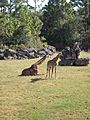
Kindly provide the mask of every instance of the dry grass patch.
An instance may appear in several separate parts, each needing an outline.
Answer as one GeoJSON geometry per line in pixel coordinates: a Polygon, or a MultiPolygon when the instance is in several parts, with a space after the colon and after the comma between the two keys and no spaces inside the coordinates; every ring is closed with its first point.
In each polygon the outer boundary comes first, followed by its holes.
{"type": "MultiPolygon", "coordinates": [[[[24,76],[21,77],[17,75],[21,74],[22,69],[23,69],[29,66],[36,61],[37,61],[37,59],[27,60],[14,60],[0,61],[0,120],[83,120],[90,119],[90,64],[87,66],[82,67],[58,66],[57,69],[57,77],[55,80],[54,78],[50,79],[45,79],[46,68],[46,64],[49,58],[47,58],[47,59],[40,67],[40,73],[45,75],[35,76],[28,76],[24,77],[24,76]]],[[[90,53],[81,52],[81,56],[84,57],[89,57],[90,59],[90,53]]]]}

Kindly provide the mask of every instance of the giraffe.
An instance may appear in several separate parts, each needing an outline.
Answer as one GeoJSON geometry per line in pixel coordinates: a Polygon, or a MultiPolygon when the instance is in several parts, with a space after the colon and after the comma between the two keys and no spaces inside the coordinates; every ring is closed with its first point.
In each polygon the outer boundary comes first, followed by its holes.
{"type": "Polygon", "coordinates": [[[56,77],[56,71],[57,61],[61,54],[60,52],[57,56],[47,62],[47,66],[46,79],[49,73],[49,79],[50,77],[50,70],[51,72],[51,78],[52,76],[55,68],[55,79],[56,77]]]}
{"type": "Polygon", "coordinates": [[[19,76],[27,76],[32,75],[30,76],[35,75],[37,75],[38,74],[39,66],[46,58],[46,55],[44,56],[39,60],[35,63],[30,66],[29,68],[24,68],[26,69],[22,70],[22,74],[19,76]]]}
{"type": "Polygon", "coordinates": [[[38,71],[37,66],[34,64],[32,65],[28,68],[24,68],[26,69],[22,70],[22,74],[19,76],[27,76],[32,75],[30,76],[35,75],[37,75],[38,71]]]}

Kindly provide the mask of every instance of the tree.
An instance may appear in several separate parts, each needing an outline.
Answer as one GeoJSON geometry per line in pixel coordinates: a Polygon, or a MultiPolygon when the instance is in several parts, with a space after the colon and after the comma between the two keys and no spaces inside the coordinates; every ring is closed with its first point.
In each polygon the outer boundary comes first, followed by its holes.
{"type": "Polygon", "coordinates": [[[90,4],[89,0],[85,1],[87,0],[84,0],[84,4],[82,9],[80,9],[80,16],[83,16],[83,20],[82,23],[83,21],[84,30],[82,36],[81,34],[82,42],[82,47],[86,50],[90,49],[90,4]]]}
{"type": "Polygon", "coordinates": [[[1,12],[5,13],[8,5],[8,0],[0,0],[0,4],[1,12]]]}
{"type": "Polygon", "coordinates": [[[9,45],[10,41],[10,39],[12,36],[14,32],[15,28],[17,24],[17,20],[14,18],[13,18],[9,16],[11,15],[7,14],[3,16],[2,17],[0,20],[0,43],[1,43],[5,45],[9,45]]]}
{"type": "Polygon", "coordinates": [[[76,41],[74,40],[78,38],[76,38],[73,40],[72,38],[76,37],[72,35],[74,35],[74,32],[76,35],[76,31],[75,27],[73,27],[74,22],[72,21],[75,21],[75,16],[73,6],[72,7],[71,3],[68,3],[64,0],[49,0],[48,5],[46,5],[43,9],[43,18],[42,16],[43,25],[42,29],[41,36],[44,36],[46,39],[48,43],[53,45],[58,44],[56,45],[57,48],[57,45],[60,46],[61,43],[66,44],[66,45],[71,43],[71,41],[74,42],[72,41],[76,41]]]}
{"type": "Polygon", "coordinates": [[[13,38],[12,36],[14,44],[20,44],[24,43],[25,45],[29,47],[33,46],[34,47],[38,45],[36,44],[40,42],[39,36],[41,27],[42,27],[42,23],[38,17],[33,13],[32,13],[29,11],[27,6],[23,5],[21,5],[19,11],[16,15],[17,16],[15,16],[17,20],[19,23],[18,22],[18,26],[17,28],[13,34],[13,38]]]}
{"type": "Polygon", "coordinates": [[[34,8],[35,12],[39,10],[37,9],[40,9],[41,8],[43,3],[44,3],[45,0],[33,0],[34,2],[34,8]]]}
{"type": "MultiPolygon", "coordinates": [[[[5,14],[0,14],[0,43],[4,44],[5,45],[9,45],[7,46],[14,45],[23,44],[28,47],[39,47],[43,45],[41,44],[39,36],[41,27],[42,27],[42,23],[38,16],[34,14],[34,13],[29,10],[27,5],[28,4],[24,5],[20,3],[21,4],[17,7],[18,9],[15,14],[14,13],[15,11],[12,10],[13,8],[10,10],[12,12],[5,14]]],[[[14,6],[14,4],[12,3],[10,4],[14,6]]],[[[12,2],[14,2],[13,0],[12,2]]]]}

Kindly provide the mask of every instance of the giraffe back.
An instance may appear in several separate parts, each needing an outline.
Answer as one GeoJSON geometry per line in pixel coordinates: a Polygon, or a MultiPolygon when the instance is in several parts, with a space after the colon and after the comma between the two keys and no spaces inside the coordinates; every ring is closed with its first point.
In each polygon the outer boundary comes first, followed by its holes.
{"type": "Polygon", "coordinates": [[[60,53],[58,55],[51,60],[50,59],[47,63],[47,65],[50,69],[50,67],[55,67],[57,65],[57,61],[59,57],[60,53]]]}

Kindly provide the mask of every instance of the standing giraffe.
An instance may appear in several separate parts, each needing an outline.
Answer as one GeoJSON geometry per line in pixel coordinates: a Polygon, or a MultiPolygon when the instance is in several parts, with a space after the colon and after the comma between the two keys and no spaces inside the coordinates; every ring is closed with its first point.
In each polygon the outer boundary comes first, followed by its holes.
{"type": "Polygon", "coordinates": [[[50,59],[47,63],[47,69],[46,77],[47,79],[48,73],[50,78],[50,70],[51,72],[51,77],[52,77],[54,69],[55,69],[55,79],[56,77],[56,71],[57,61],[61,54],[60,52],[58,55],[51,60],[50,59]]]}

